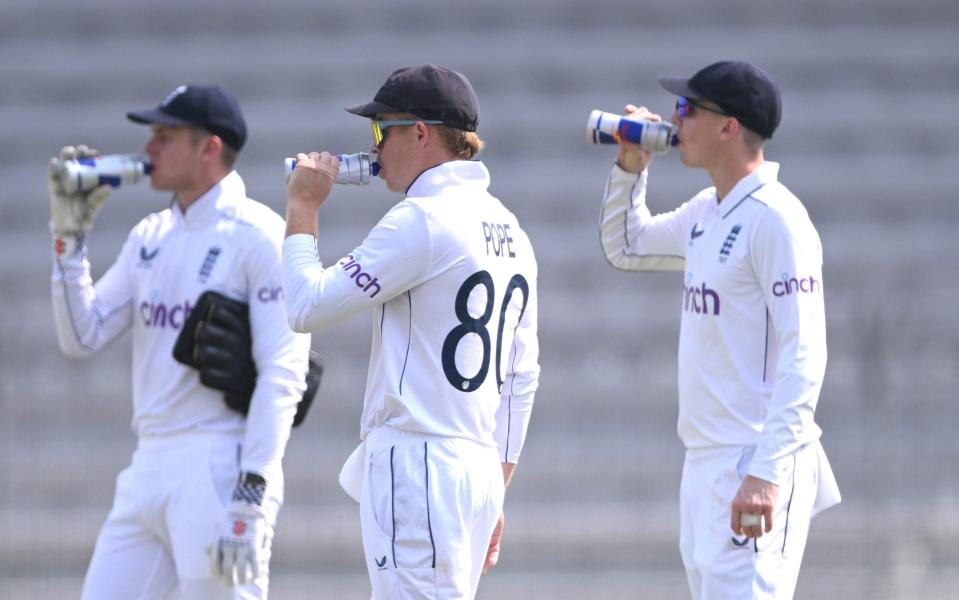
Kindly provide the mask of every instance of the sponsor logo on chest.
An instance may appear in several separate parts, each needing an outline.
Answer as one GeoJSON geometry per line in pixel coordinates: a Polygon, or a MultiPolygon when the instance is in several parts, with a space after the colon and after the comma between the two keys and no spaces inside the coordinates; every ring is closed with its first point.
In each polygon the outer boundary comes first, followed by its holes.
{"type": "Polygon", "coordinates": [[[146,328],[164,328],[180,329],[192,310],[193,306],[190,300],[185,300],[181,302],[167,302],[161,299],[158,290],[154,290],[138,305],[138,314],[146,328]]]}
{"type": "Polygon", "coordinates": [[[683,310],[697,314],[711,314],[717,317],[720,313],[720,298],[718,292],[713,289],[709,288],[705,282],[698,284],[693,284],[693,273],[686,273],[686,283],[684,290],[683,310]]]}

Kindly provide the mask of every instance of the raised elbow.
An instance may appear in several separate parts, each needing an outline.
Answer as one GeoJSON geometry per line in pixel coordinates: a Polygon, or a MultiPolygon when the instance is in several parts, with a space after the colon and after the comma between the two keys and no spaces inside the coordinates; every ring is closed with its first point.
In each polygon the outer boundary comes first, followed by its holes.
{"type": "Polygon", "coordinates": [[[287,322],[290,330],[296,333],[309,333],[310,331],[306,323],[306,319],[298,311],[294,311],[292,306],[287,305],[287,322]]]}
{"type": "Polygon", "coordinates": [[[95,352],[91,349],[76,342],[71,342],[61,339],[60,339],[58,344],[62,354],[66,357],[75,360],[79,360],[87,358],[95,352]]]}
{"type": "Polygon", "coordinates": [[[303,334],[307,333],[311,333],[311,329],[301,322],[297,321],[291,319],[289,323],[290,328],[294,333],[303,334]]]}

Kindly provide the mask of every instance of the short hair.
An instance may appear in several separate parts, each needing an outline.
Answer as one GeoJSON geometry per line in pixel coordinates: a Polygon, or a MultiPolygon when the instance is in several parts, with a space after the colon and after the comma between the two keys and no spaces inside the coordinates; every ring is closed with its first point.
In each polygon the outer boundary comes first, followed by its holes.
{"type": "MultiPolygon", "coordinates": [[[[221,164],[228,170],[232,170],[235,163],[238,157],[238,151],[227,144],[223,141],[221,156],[221,164]]],[[[189,127],[191,143],[195,146],[200,142],[202,136],[208,136],[217,135],[198,127],[189,127]]]]}
{"type": "Polygon", "coordinates": [[[232,170],[238,158],[238,151],[229,145],[224,143],[222,147],[221,159],[224,166],[227,170],[232,170]]]}
{"type": "Polygon", "coordinates": [[[761,135],[745,126],[740,123],[743,135],[743,139],[746,146],[751,150],[755,152],[759,152],[763,149],[766,142],[766,139],[761,135]]]}
{"type": "Polygon", "coordinates": [[[459,158],[465,160],[469,160],[474,158],[483,150],[485,143],[476,133],[446,126],[435,126],[441,140],[446,149],[459,158]]]}

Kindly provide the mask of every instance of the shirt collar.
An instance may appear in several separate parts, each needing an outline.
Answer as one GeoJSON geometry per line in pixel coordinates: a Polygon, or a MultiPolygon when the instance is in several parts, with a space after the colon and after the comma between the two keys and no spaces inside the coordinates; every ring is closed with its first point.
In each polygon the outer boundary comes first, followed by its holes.
{"type": "Polygon", "coordinates": [[[180,221],[189,226],[204,224],[219,217],[220,212],[235,203],[237,199],[246,197],[245,185],[238,173],[234,170],[220,180],[190,205],[184,214],[174,196],[171,207],[175,220],[180,221]]]}
{"type": "Polygon", "coordinates": [[[743,178],[734,186],[723,200],[721,204],[721,208],[725,209],[730,206],[736,205],[743,199],[767,183],[776,182],[778,178],[779,163],[776,162],[766,161],[751,173],[743,178]]]}
{"type": "Polygon", "coordinates": [[[488,170],[482,162],[477,160],[454,160],[437,165],[422,172],[409,187],[406,193],[407,197],[419,197],[434,196],[445,187],[454,186],[473,186],[485,191],[490,185],[490,176],[488,170]]]}

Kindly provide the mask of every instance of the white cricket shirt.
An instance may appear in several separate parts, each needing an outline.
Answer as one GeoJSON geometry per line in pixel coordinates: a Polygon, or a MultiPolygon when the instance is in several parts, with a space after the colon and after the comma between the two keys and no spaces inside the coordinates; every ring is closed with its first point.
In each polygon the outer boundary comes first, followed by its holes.
{"type": "Polygon", "coordinates": [[[361,423],[361,436],[382,425],[409,431],[470,439],[490,446],[498,445],[502,460],[514,463],[520,454],[538,381],[537,300],[537,265],[530,241],[512,213],[487,191],[490,181],[486,167],[479,161],[451,161],[424,171],[409,188],[406,199],[392,207],[357,248],[333,266],[324,269],[318,258],[315,239],[308,235],[291,235],[284,243],[283,254],[287,308],[291,327],[297,331],[316,330],[362,310],[373,310],[371,357],[361,423]]]}
{"type": "Polygon", "coordinates": [[[194,430],[245,431],[241,469],[262,474],[268,481],[277,479],[295,408],[304,391],[310,336],[294,334],[286,325],[280,256],[285,225],[281,217],[266,206],[247,198],[243,181],[234,170],[191,205],[185,215],[174,200],[169,209],[148,216],[132,229],[114,265],[93,285],[85,250],[54,258],[52,295],[58,338],[63,351],[74,358],[92,354],[132,325],[133,349],[133,428],[139,436],[157,436],[194,430]],[[222,392],[201,385],[197,370],[175,361],[171,352],[187,316],[201,293],[211,289],[248,304],[253,343],[252,351],[259,375],[247,419],[226,407],[222,392]]]}
{"type": "Polygon", "coordinates": [[[823,293],[821,241],[801,202],[777,181],[778,163],[766,162],[736,185],[720,203],[713,188],[707,188],[675,210],[652,216],[645,203],[647,173],[632,174],[614,166],[607,184],[600,223],[601,241],[606,257],[615,268],[626,270],[684,270],[678,365],[679,409],[678,433],[687,448],[733,445],[757,445],[749,474],[779,484],[786,458],[804,444],[818,440],[822,432],[813,420],[827,357],[823,293]]]}

